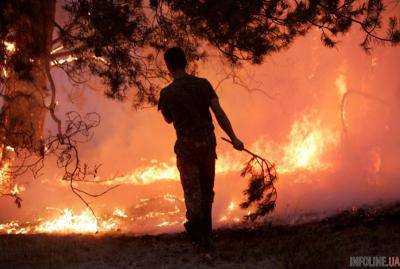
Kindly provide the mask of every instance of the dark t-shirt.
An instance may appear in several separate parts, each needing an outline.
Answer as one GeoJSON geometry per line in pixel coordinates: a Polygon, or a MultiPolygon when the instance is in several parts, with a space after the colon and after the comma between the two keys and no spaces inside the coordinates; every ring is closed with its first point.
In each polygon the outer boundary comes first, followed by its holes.
{"type": "Polygon", "coordinates": [[[186,156],[196,154],[197,151],[210,150],[215,152],[215,141],[214,128],[210,111],[211,100],[218,97],[208,80],[189,75],[176,79],[161,91],[158,107],[166,119],[171,120],[174,126],[177,136],[177,141],[175,145],[175,151],[177,155],[186,156]]]}

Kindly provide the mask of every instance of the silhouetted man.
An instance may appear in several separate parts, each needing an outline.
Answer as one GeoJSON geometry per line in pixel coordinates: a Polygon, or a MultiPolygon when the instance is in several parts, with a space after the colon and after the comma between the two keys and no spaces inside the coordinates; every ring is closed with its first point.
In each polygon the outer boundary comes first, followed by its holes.
{"type": "Polygon", "coordinates": [[[172,123],[176,131],[177,139],[174,149],[177,156],[177,164],[184,192],[187,222],[185,224],[185,229],[194,242],[203,247],[208,247],[211,242],[212,224],[212,205],[214,194],[213,190],[215,170],[216,149],[216,139],[209,107],[213,111],[220,126],[230,138],[235,149],[242,150],[245,145],[236,137],[229,120],[219,103],[217,95],[207,79],[195,77],[186,73],[187,60],[181,48],[175,47],[167,50],[163,56],[170,74],[175,80],[161,91],[158,107],[167,123],[172,123]]]}

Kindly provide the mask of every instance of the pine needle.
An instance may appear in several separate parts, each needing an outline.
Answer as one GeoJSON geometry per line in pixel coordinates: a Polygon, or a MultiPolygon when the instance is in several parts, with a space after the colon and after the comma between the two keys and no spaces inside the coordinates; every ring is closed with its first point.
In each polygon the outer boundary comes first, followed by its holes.
{"type": "MultiPolygon", "coordinates": [[[[242,150],[252,156],[250,160],[246,162],[241,172],[241,176],[249,179],[249,183],[247,189],[243,192],[246,198],[246,199],[240,206],[245,209],[255,206],[256,209],[245,217],[245,220],[254,221],[259,218],[264,217],[275,209],[276,205],[277,193],[276,189],[274,185],[278,178],[276,171],[275,165],[264,158],[252,152],[245,148],[242,150]]],[[[233,142],[225,138],[221,138],[225,141],[231,144],[233,142]]]]}

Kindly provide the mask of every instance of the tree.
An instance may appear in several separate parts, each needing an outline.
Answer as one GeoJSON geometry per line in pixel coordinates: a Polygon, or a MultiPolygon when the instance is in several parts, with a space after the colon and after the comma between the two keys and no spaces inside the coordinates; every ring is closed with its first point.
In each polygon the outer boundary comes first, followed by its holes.
{"type": "Polygon", "coordinates": [[[61,3],[54,0],[1,0],[0,5],[0,93],[3,100],[0,125],[2,152],[2,163],[17,163],[9,173],[11,178],[20,175],[29,170],[36,174],[40,171],[45,155],[54,154],[58,157],[58,165],[66,170],[64,179],[71,181],[71,189],[78,194],[89,194],[74,187],[73,182],[85,180],[86,175],[96,173],[97,167],[90,169],[79,160],[77,144],[84,138],[89,138],[91,129],[99,124],[99,120],[95,113],[84,117],[75,112],[68,113],[63,123],[55,112],[57,90],[50,70],[61,68],[74,83],[83,83],[86,76],[99,79],[104,85],[106,96],[119,100],[126,100],[129,91],[134,93],[134,105],[138,107],[144,104],[154,105],[157,101],[157,94],[168,73],[159,63],[160,54],[165,48],[175,45],[183,47],[190,60],[208,57],[205,48],[210,45],[232,64],[237,65],[246,60],[258,65],[269,55],[288,48],[297,37],[305,35],[313,28],[320,29],[322,43],[329,47],[335,47],[338,37],[349,31],[353,25],[358,25],[366,35],[360,46],[368,52],[374,43],[386,43],[394,46],[400,44],[400,32],[397,17],[392,17],[385,22],[385,8],[391,3],[384,3],[380,0],[357,1],[353,0],[336,1],[256,0],[197,1],[181,0],[134,0],[130,1],[116,0],[67,0],[61,3]],[[43,126],[47,114],[57,125],[57,133],[44,136],[43,126]],[[60,10],[60,16],[56,16],[56,10],[60,10]]]}

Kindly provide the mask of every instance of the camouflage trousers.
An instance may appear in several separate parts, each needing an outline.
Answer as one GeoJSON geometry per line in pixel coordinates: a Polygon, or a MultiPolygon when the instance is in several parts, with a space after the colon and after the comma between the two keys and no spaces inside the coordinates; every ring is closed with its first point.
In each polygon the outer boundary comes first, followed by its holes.
{"type": "Polygon", "coordinates": [[[184,227],[193,240],[198,242],[210,238],[212,231],[212,205],[214,197],[214,193],[213,189],[214,185],[215,167],[216,154],[207,152],[201,153],[197,152],[190,158],[177,157],[177,166],[180,173],[181,183],[183,188],[186,208],[186,215],[187,221],[184,227]]]}

